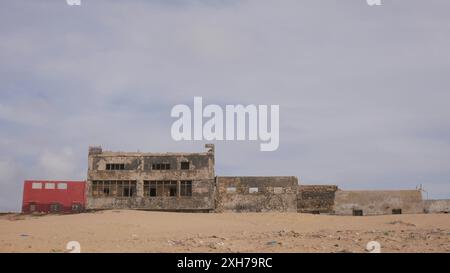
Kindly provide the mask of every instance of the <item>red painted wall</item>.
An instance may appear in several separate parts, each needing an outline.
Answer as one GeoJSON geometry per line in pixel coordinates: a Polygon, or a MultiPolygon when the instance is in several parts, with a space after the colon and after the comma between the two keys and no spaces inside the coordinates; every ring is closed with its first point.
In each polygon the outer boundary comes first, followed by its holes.
{"type": "Polygon", "coordinates": [[[22,213],[42,212],[46,213],[50,212],[61,213],[74,213],[83,211],[85,207],[85,203],[86,199],[85,194],[85,181],[48,181],[28,180],[24,182],[22,213]]]}

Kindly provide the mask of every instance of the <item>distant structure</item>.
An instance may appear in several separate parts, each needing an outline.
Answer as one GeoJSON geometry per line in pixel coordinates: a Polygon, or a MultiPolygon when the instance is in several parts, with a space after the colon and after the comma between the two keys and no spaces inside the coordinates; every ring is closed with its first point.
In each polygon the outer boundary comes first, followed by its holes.
{"type": "Polygon", "coordinates": [[[87,182],[25,181],[23,208],[23,213],[42,212],[78,212],[83,210],[120,209],[135,209],[165,211],[230,212],[295,212],[321,214],[352,215],[356,216],[369,215],[418,213],[429,212],[450,212],[450,200],[429,200],[423,201],[420,189],[410,190],[368,191],[342,191],[335,185],[300,185],[296,176],[215,176],[215,146],[207,143],[205,152],[193,153],[153,153],[104,151],[101,147],[89,147],[87,178],[87,182]]]}
{"type": "Polygon", "coordinates": [[[28,180],[24,182],[22,209],[22,213],[76,213],[84,211],[85,207],[85,181],[52,181],[28,180]]]}

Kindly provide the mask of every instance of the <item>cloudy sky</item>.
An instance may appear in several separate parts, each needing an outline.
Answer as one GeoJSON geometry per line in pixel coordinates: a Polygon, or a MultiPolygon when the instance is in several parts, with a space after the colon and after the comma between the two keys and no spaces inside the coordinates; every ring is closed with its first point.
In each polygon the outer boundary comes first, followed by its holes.
{"type": "Polygon", "coordinates": [[[383,0],[383,6],[371,7],[363,0],[307,0],[150,1],[82,0],[81,7],[70,7],[62,0],[2,0],[0,6],[0,211],[20,209],[23,179],[86,179],[88,145],[102,145],[105,150],[138,151],[203,151],[203,142],[176,142],[171,138],[170,129],[174,119],[170,117],[171,107],[180,103],[192,105],[194,96],[202,96],[205,104],[280,104],[280,148],[274,152],[261,152],[256,141],[216,142],[217,175],[295,175],[305,184],[337,184],[344,189],[411,189],[422,183],[431,198],[450,198],[450,16],[450,0],[383,0]]]}

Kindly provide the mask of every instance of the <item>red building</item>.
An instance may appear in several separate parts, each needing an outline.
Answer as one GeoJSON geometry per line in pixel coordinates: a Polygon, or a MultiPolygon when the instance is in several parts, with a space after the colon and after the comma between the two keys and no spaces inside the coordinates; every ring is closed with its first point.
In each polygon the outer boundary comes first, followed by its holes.
{"type": "Polygon", "coordinates": [[[22,212],[25,213],[41,212],[48,213],[77,213],[83,211],[85,207],[85,181],[40,181],[28,180],[24,182],[22,212]]]}

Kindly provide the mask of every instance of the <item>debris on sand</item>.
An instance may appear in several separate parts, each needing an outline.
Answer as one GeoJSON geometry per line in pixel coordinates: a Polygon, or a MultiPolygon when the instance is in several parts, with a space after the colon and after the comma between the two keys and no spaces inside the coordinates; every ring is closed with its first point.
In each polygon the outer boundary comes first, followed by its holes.
{"type": "Polygon", "coordinates": [[[282,243],[274,240],[272,241],[270,241],[266,243],[266,245],[273,246],[278,245],[282,245],[282,243]]]}
{"type": "Polygon", "coordinates": [[[410,223],[408,223],[400,220],[396,220],[394,221],[388,222],[388,224],[395,225],[401,225],[414,227],[417,225],[410,223]]]}

